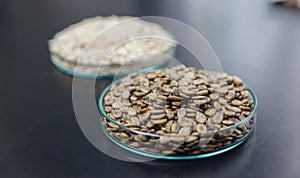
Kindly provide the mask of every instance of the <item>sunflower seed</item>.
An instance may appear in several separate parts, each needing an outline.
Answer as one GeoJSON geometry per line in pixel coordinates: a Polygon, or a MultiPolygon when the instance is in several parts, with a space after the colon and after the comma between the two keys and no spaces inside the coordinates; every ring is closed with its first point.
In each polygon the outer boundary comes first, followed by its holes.
{"type": "Polygon", "coordinates": [[[205,134],[207,131],[207,129],[205,125],[201,124],[197,124],[196,129],[199,134],[205,134]]]}
{"type": "Polygon", "coordinates": [[[207,118],[206,117],[203,113],[199,112],[197,112],[196,115],[196,121],[199,123],[203,123],[201,124],[205,123],[207,118]]]}
{"type": "Polygon", "coordinates": [[[180,129],[178,133],[179,135],[186,136],[190,135],[192,131],[190,127],[184,127],[180,129]]]}

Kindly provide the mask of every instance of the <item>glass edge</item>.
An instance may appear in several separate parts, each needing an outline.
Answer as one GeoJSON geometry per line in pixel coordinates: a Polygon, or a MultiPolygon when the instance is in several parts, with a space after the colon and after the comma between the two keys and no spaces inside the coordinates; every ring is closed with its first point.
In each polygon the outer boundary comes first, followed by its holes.
{"type": "Polygon", "coordinates": [[[104,127],[103,123],[101,123],[102,130],[104,133],[109,139],[110,140],[118,146],[132,153],[139,155],[157,159],[174,160],[178,160],[178,161],[182,160],[186,160],[199,159],[205,158],[217,155],[228,151],[231,150],[240,145],[248,139],[251,135],[252,134],[255,127],[255,126],[240,140],[234,144],[219,150],[212,152],[202,154],[185,156],[180,156],[164,155],[160,155],[149,153],[144,152],[130,147],[120,142],[114,138],[108,133],[104,127]]]}

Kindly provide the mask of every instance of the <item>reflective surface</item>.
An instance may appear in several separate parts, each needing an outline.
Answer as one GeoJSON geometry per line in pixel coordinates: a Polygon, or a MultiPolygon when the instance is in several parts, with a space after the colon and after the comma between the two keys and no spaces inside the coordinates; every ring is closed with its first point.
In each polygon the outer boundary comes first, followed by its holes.
{"type": "MultiPolygon", "coordinates": [[[[0,70],[0,177],[139,177],[241,177],[300,177],[300,145],[299,141],[300,131],[299,93],[300,89],[300,49],[300,11],[287,9],[279,6],[273,6],[262,0],[244,1],[234,0],[225,2],[212,0],[195,1],[189,0],[183,1],[179,0],[125,1],[103,1],[99,0],[83,1],[58,0],[46,1],[28,1],[6,0],[1,3],[0,10],[0,57],[1,61],[0,70]],[[83,18],[99,14],[108,15],[114,13],[121,15],[160,15],[175,18],[193,26],[201,32],[211,43],[221,60],[224,70],[229,73],[239,75],[255,92],[259,100],[257,127],[252,141],[241,145],[237,148],[227,153],[206,159],[189,161],[153,161],[146,163],[132,163],[124,162],[110,158],[97,150],[87,141],[77,124],[73,111],[71,93],[71,77],[60,72],[51,65],[47,48],[47,42],[55,32],[59,31],[67,25],[78,21],[83,18]]],[[[96,86],[99,92],[109,84],[109,80],[99,80],[96,86]]],[[[191,56],[183,50],[178,50],[177,55],[184,63],[184,59],[191,56]]]]}

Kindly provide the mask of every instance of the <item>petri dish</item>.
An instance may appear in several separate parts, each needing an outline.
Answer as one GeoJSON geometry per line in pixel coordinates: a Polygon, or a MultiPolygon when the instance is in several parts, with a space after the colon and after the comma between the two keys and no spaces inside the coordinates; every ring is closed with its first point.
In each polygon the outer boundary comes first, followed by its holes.
{"type": "Polygon", "coordinates": [[[56,68],[65,73],[71,75],[84,78],[111,78],[123,76],[135,71],[145,71],[159,68],[165,64],[174,54],[176,46],[176,42],[173,36],[160,25],[144,19],[136,17],[122,16],[98,16],[85,19],[77,23],[71,25],[56,33],[48,42],[49,49],[52,62],[56,68]]]}
{"type": "Polygon", "coordinates": [[[163,135],[140,131],[134,128],[122,124],[108,115],[104,108],[103,102],[106,94],[112,86],[120,82],[120,80],[116,80],[112,84],[105,88],[98,99],[98,105],[101,115],[99,125],[107,137],[114,143],[120,147],[128,151],[139,155],[157,159],[178,160],[184,160],[204,158],[220,154],[230,150],[238,146],[244,142],[250,137],[254,130],[256,125],[257,101],[256,95],[251,88],[245,85],[249,93],[249,100],[253,101],[253,106],[249,115],[233,125],[203,134],[185,136],[181,136],[169,134],[163,135]],[[162,137],[167,137],[177,143],[171,146],[167,147],[163,144],[161,142],[162,137]],[[192,136],[196,141],[193,142],[193,138],[187,138],[192,136]]]}

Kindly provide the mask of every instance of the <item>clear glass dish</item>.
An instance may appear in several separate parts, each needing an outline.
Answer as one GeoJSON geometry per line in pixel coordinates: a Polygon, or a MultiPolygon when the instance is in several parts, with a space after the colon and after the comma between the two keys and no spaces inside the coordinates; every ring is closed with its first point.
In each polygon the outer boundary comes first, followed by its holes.
{"type": "Polygon", "coordinates": [[[193,139],[188,136],[161,135],[143,132],[134,129],[121,124],[108,116],[104,109],[103,105],[104,97],[111,87],[111,86],[120,81],[117,80],[110,85],[103,91],[98,100],[98,105],[101,115],[101,127],[106,136],[113,142],[122,148],[130,152],[140,155],[153,158],[175,160],[182,160],[203,158],[212,156],[223,153],[236,147],[246,141],[254,130],[256,123],[257,99],[253,91],[247,86],[246,86],[250,94],[249,100],[253,100],[253,108],[250,114],[242,120],[234,125],[211,132],[197,135],[193,135],[193,139]],[[163,137],[168,137],[170,140],[168,147],[159,140],[163,137]]]}
{"type": "Polygon", "coordinates": [[[88,65],[76,64],[76,62],[71,62],[59,54],[52,50],[51,45],[52,40],[49,40],[48,44],[50,53],[51,61],[54,66],[60,71],[69,75],[85,78],[97,79],[104,78],[113,79],[114,77],[119,78],[127,75],[133,72],[146,72],[165,67],[173,56],[175,52],[176,46],[170,48],[166,51],[161,54],[152,54],[141,56],[141,60],[136,60],[142,62],[130,62],[122,67],[118,66],[108,66],[102,65],[101,67],[97,65],[88,65]]]}

